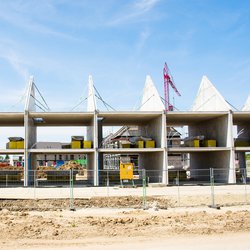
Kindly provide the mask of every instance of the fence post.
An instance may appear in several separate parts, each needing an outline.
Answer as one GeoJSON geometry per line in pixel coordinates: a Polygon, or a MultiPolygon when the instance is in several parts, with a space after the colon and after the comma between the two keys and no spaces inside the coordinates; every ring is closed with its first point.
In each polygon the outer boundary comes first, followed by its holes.
{"type": "Polygon", "coordinates": [[[33,170],[33,180],[34,194],[34,199],[36,199],[36,170],[33,170]]]}
{"type": "Polygon", "coordinates": [[[244,179],[243,177],[244,182],[245,186],[244,184],[245,188],[245,199],[246,205],[248,203],[247,192],[247,170],[248,169],[244,168],[244,174],[243,172],[244,176],[244,179]]]}
{"type": "Polygon", "coordinates": [[[142,169],[142,176],[143,190],[143,209],[146,209],[146,170],[144,169],[142,169]]]}
{"type": "Polygon", "coordinates": [[[210,179],[211,193],[211,207],[214,207],[215,206],[214,191],[214,169],[212,168],[210,168],[210,179]]]}
{"type": "Polygon", "coordinates": [[[214,169],[212,168],[210,168],[210,178],[211,194],[211,205],[209,207],[213,208],[220,209],[220,207],[216,205],[215,204],[215,200],[214,185],[214,169]]]}
{"type": "Polygon", "coordinates": [[[179,187],[180,179],[179,170],[177,170],[177,175],[176,180],[177,184],[176,182],[178,189],[178,205],[180,208],[180,185],[179,187]]]}
{"type": "Polygon", "coordinates": [[[75,211],[74,203],[73,190],[73,169],[70,169],[70,211],[75,211]]]}
{"type": "Polygon", "coordinates": [[[106,180],[107,186],[107,195],[109,198],[109,170],[107,170],[107,182],[106,180]]]}

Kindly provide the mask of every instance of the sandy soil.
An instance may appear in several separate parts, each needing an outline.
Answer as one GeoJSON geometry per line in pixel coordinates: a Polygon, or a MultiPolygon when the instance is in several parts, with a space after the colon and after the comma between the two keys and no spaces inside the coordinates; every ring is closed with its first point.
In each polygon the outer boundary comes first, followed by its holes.
{"type": "MultiPolygon", "coordinates": [[[[124,201],[122,201],[123,208],[109,208],[105,207],[105,199],[100,199],[96,198],[92,200],[79,201],[78,208],[75,212],[68,209],[58,209],[59,205],[66,204],[64,200],[57,200],[53,206],[53,202],[48,200],[38,201],[24,201],[14,200],[10,201],[2,200],[0,204],[1,209],[0,214],[0,225],[1,229],[0,240],[0,249],[51,249],[55,247],[62,249],[98,249],[101,245],[103,249],[118,246],[123,249],[133,242],[138,246],[136,249],[153,249],[148,247],[154,243],[158,245],[158,249],[166,243],[174,239],[173,244],[181,238],[192,238],[207,239],[209,244],[209,236],[216,238],[221,235],[218,239],[224,238],[225,242],[228,234],[236,235],[245,239],[249,238],[250,234],[250,206],[224,207],[219,210],[206,207],[192,208],[167,208],[165,200],[162,207],[159,199],[157,202],[152,198],[151,205],[148,210],[139,209],[142,200],[135,201],[127,200],[127,207],[124,207],[124,201]],[[36,202],[36,206],[31,204],[31,202],[36,202]],[[135,207],[131,209],[132,203],[135,207]],[[243,234],[248,236],[243,238],[243,234]],[[80,206],[81,201],[84,204],[80,206]]],[[[108,201],[117,207],[120,201],[118,197],[108,201]]],[[[249,244],[247,240],[245,243],[248,248],[249,244]]],[[[241,245],[243,249],[248,249],[241,245]]],[[[237,242],[243,244],[243,242],[237,242]]]]}

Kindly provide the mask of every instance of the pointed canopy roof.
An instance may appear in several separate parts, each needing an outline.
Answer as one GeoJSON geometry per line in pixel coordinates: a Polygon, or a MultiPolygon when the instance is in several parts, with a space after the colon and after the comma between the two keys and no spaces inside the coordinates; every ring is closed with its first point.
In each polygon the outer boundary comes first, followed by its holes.
{"type": "Polygon", "coordinates": [[[34,81],[34,77],[32,76],[30,76],[28,86],[26,97],[25,108],[26,111],[36,111],[35,102],[35,94],[34,81]]]}
{"type": "Polygon", "coordinates": [[[153,81],[149,75],[147,75],[143,92],[143,95],[140,108],[140,111],[161,111],[165,110],[165,108],[162,102],[159,94],[153,82],[153,81]]]}
{"type": "Polygon", "coordinates": [[[95,94],[94,86],[93,81],[93,79],[91,75],[89,75],[88,84],[88,89],[87,110],[89,112],[95,111],[97,108],[95,94]]]}
{"type": "Polygon", "coordinates": [[[250,111],[250,95],[249,95],[245,104],[242,110],[243,111],[250,111]]]}
{"type": "Polygon", "coordinates": [[[227,103],[223,97],[215,87],[209,80],[206,76],[203,76],[197,95],[191,110],[194,111],[227,111],[231,109],[228,103],[227,103]]]}

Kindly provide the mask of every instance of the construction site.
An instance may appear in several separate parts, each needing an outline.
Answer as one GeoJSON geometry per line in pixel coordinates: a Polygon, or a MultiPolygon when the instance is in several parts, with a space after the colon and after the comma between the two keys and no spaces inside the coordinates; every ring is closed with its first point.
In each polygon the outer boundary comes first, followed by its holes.
{"type": "Polygon", "coordinates": [[[241,111],[234,109],[223,97],[207,77],[203,76],[192,108],[188,111],[178,110],[170,101],[169,88],[173,89],[176,95],[181,96],[165,64],[163,72],[164,98],[160,96],[151,77],[147,75],[139,109],[135,111],[116,111],[101,97],[94,84],[92,75],[88,79],[87,111],[52,112],[32,77],[30,77],[24,112],[0,112],[0,126],[13,128],[17,127],[22,128],[23,134],[15,134],[1,135],[6,142],[6,147],[0,149],[0,212],[2,233],[0,239],[0,245],[5,249],[24,249],[28,246],[35,249],[49,249],[51,242],[62,249],[109,249],[116,249],[121,242],[123,247],[129,247],[128,239],[136,239],[132,246],[139,250],[142,245],[152,249],[157,246],[159,236],[164,244],[171,244],[172,249],[178,249],[174,240],[180,240],[180,235],[188,243],[190,236],[199,237],[206,237],[209,242],[216,242],[218,233],[225,242],[234,239],[242,239],[242,249],[248,249],[249,245],[245,240],[249,235],[250,225],[249,203],[250,197],[250,95],[241,111]],[[77,127],[81,133],[69,135],[67,143],[57,140],[50,141],[39,140],[44,130],[56,135],[58,131],[70,131],[77,127]],[[100,110],[97,106],[96,98],[102,101],[107,110],[100,110]]]}
{"type": "Polygon", "coordinates": [[[234,110],[222,96],[206,76],[203,77],[195,100],[190,111],[179,111],[170,103],[169,88],[173,88],[176,94],[180,96],[165,63],[164,72],[164,98],[160,97],[151,77],[147,75],[140,107],[135,111],[102,111],[97,108],[96,96],[109,108],[94,86],[92,76],[89,76],[88,85],[87,112],[51,112],[32,77],[30,79],[24,112],[0,112],[0,127],[21,127],[24,131],[24,137],[14,134],[6,135],[6,148],[1,148],[0,152],[2,156],[1,169],[1,185],[29,186],[37,182],[44,186],[58,180],[63,184],[63,178],[59,178],[59,171],[74,169],[74,178],[78,180],[80,185],[93,186],[100,186],[107,185],[107,173],[109,177],[109,185],[130,184],[141,183],[142,177],[142,170],[146,172],[148,183],[158,183],[164,185],[172,184],[178,174],[182,183],[200,183],[210,181],[212,168],[215,183],[233,184],[247,180],[250,176],[247,166],[247,155],[250,151],[250,97],[246,102],[242,111],[234,110]],[[72,134],[68,142],[52,141],[38,141],[40,131],[44,129],[54,131],[58,128],[69,129],[76,127],[82,129],[82,134],[78,135],[72,134]],[[35,176],[33,171],[39,170],[39,174],[35,176]]]}

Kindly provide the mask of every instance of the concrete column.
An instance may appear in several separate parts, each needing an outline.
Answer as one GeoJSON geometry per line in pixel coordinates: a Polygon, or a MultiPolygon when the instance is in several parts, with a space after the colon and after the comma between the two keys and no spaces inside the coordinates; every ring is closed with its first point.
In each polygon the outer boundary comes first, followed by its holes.
{"type": "Polygon", "coordinates": [[[36,158],[35,154],[33,157],[29,152],[29,149],[36,143],[37,139],[37,129],[33,122],[32,118],[29,117],[29,112],[27,111],[25,111],[24,119],[25,133],[25,151],[24,170],[24,186],[28,186],[30,181],[32,180],[32,175],[31,177],[29,176],[31,173],[29,171],[34,169],[36,165],[36,158]]]}
{"type": "Polygon", "coordinates": [[[168,183],[168,160],[167,143],[167,128],[166,115],[163,111],[162,118],[162,126],[161,124],[162,133],[161,144],[164,149],[163,156],[163,162],[162,171],[163,169],[162,178],[162,183],[167,185],[168,183]]]}
{"type": "Polygon", "coordinates": [[[233,114],[231,110],[228,113],[228,125],[227,132],[228,130],[227,137],[227,147],[231,148],[230,149],[230,151],[229,158],[230,156],[229,162],[229,166],[228,183],[232,184],[235,183],[236,183],[236,179],[235,162],[235,155],[234,146],[233,129],[233,114]]]}

